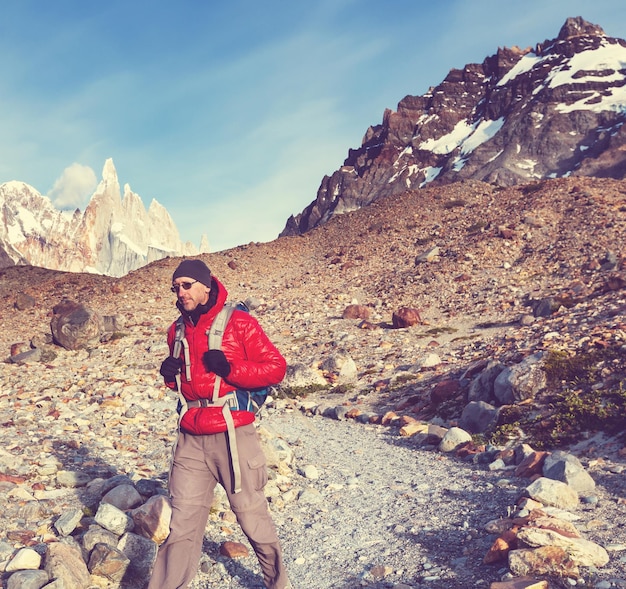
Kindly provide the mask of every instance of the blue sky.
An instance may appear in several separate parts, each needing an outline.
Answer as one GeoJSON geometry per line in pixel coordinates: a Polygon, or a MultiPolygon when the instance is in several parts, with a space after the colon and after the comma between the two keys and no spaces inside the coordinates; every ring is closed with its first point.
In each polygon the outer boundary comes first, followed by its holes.
{"type": "Polygon", "coordinates": [[[419,95],[441,82],[450,69],[481,61],[502,46],[529,46],[556,37],[567,16],[580,16],[603,27],[608,35],[626,38],[626,2],[622,0],[439,0],[313,0],[306,2],[232,0],[223,3],[210,0],[110,0],[99,3],[76,0],[4,0],[0,12],[0,183],[18,179],[49,195],[59,207],[84,209],[108,157],[113,159],[121,185],[128,183],[148,207],[153,198],[167,208],[183,239],[198,244],[205,233],[212,251],[276,238],[290,215],[300,212],[314,199],[322,178],[340,167],[350,148],[358,147],[369,125],[380,124],[385,108],[395,109],[405,95],[419,95]]]}

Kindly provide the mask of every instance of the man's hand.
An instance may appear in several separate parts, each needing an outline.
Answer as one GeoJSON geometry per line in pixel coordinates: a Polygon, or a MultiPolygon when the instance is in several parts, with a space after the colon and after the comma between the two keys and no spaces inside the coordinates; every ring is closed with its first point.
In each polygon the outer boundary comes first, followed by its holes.
{"type": "Polygon", "coordinates": [[[181,368],[181,359],[169,355],[162,363],[160,369],[160,373],[164,378],[166,382],[174,382],[176,375],[180,372],[181,368]]]}
{"type": "Polygon", "coordinates": [[[223,378],[227,377],[231,371],[231,367],[223,352],[220,350],[214,349],[216,350],[209,350],[203,354],[203,363],[207,371],[208,372],[212,372],[223,378]]]}

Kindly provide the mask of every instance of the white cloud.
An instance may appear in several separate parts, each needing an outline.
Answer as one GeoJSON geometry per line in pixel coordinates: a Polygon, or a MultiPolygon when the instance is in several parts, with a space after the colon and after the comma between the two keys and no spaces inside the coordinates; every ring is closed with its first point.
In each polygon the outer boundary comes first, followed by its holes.
{"type": "Polygon", "coordinates": [[[63,171],[62,175],[56,180],[48,196],[56,207],[60,209],[80,208],[93,193],[97,184],[97,178],[92,168],[78,163],[73,163],[63,171]]]}

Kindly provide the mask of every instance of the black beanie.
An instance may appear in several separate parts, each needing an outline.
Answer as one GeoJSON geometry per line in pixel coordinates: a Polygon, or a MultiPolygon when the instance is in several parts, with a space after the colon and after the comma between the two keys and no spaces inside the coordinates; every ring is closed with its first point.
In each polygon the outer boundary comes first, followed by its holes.
{"type": "Polygon", "coordinates": [[[180,277],[188,277],[198,281],[211,288],[211,271],[203,261],[198,259],[193,259],[191,260],[183,260],[175,270],[172,277],[172,281],[180,277]]]}

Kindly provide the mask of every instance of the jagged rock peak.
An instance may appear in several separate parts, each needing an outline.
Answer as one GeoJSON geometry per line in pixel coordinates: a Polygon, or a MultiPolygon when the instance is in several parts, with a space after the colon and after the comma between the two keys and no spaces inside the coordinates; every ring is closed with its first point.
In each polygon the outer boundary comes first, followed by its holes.
{"type": "Polygon", "coordinates": [[[558,39],[565,40],[573,37],[585,35],[594,36],[606,36],[604,31],[600,26],[590,23],[579,16],[575,17],[571,17],[567,18],[558,35],[558,39]]]}
{"type": "Polygon", "coordinates": [[[566,19],[557,37],[537,44],[535,49],[500,48],[481,63],[470,63],[459,69],[451,69],[443,81],[420,96],[407,95],[399,101],[396,111],[385,109],[381,124],[369,126],[359,148],[348,150],[348,156],[336,171],[322,179],[316,199],[298,215],[289,218],[281,236],[299,234],[328,221],[332,216],[349,212],[370,204],[380,198],[422,188],[433,182],[442,183],[477,180],[501,186],[572,176],[626,178],[626,99],[623,89],[626,84],[626,40],[606,36],[603,29],[578,17],[566,19]]]}
{"type": "Polygon", "coordinates": [[[118,184],[118,178],[116,170],[112,158],[108,158],[105,162],[102,173],[102,178],[105,183],[110,184],[118,184]]]}
{"type": "Polygon", "coordinates": [[[147,211],[139,195],[132,191],[129,184],[124,184],[124,196],[122,200],[117,173],[113,161],[110,157],[104,164],[102,178],[83,213],[78,209],[72,214],[57,210],[48,197],[42,196],[34,188],[17,181],[0,184],[0,268],[17,264],[38,266],[61,271],[102,273],[112,276],[122,276],[150,262],[169,256],[196,255],[198,250],[192,243],[182,243],[174,222],[165,208],[154,199],[147,211]]]}

